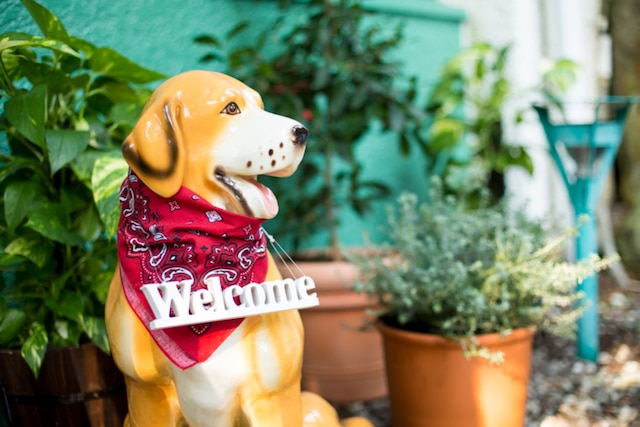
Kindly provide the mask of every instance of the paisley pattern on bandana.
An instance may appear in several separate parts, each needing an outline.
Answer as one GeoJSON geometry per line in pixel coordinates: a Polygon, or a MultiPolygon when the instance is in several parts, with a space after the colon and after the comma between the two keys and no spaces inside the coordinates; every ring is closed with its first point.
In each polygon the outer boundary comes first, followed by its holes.
{"type": "Polygon", "coordinates": [[[118,251],[123,290],[130,305],[161,349],[174,364],[185,369],[208,358],[241,323],[244,319],[236,319],[163,329],[150,330],[150,322],[155,318],[150,306],[140,288],[144,284],[186,280],[193,280],[192,292],[207,288],[204,281],[213,276],[218,276],[223,289],[231,285],[243,286],[252,283],[262,283],[266,277],[268,265],[266,237],[261,227],[263,220],[244,216],[217,208],[183,186],[173,198],[163,198],[152,191],[131,171],[120,190],[121,214],[118,231],[118,251]]]}

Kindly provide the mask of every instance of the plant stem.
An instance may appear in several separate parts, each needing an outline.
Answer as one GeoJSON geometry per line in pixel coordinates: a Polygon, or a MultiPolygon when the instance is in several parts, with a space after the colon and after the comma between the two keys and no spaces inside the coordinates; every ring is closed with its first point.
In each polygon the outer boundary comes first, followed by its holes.
{"type": "Polygon", "coordinates": [[[2,71],[2,79],[0,79],[1,82],[6,91],[10,96],[14,96],[16,92],[14,87],[9,76],[4,63],[1,59],[1,52],[0,55],[0,68],[2,71]]]}
{"type": "Polygon", "coordinates": [[[333,259],[337,259],[340,257],[339,252],[338,226],[336,219],[336,209],[334,197],[335,189],[333,173],[333,160],[334,150],[328,150],[325,156],[325,163],[324,178],[327,191],[325,202],[328,228],[329,234],[329,246],[328,255],[333,259]]]}

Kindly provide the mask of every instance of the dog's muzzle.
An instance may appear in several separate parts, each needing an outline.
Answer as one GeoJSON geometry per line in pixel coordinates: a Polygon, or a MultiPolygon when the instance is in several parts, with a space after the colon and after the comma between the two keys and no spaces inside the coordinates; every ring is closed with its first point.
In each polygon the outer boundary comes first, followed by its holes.
{"type": "Polygon", "coordinates": [[[308,134],[309,134],[308,130],[304,126],[298,125],[297,125],[293,127],[292,132],[294,136],[293,143],[297,146],[305,145],[308,138],[308,134]]]}

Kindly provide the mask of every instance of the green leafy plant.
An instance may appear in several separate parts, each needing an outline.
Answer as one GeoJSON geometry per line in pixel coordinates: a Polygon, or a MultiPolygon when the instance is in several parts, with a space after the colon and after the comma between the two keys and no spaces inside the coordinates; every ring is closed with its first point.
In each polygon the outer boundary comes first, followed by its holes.
{"type": "Polygon", "coordinates": [[[70,35],[57,17],[33,0],[20,0],[42,32],[42,36],[15,32],[0,35],[0,142],[5,148],[0,156],[0,271],[0,347],[20,347],[22,354],[34,373],[38,374],[46,349],[50,346],[76,345],[89,339],[104,351],[109,351],[104,320],[104,302],[116,261],[115,231],[119,214],[118,194],[120,185],[126,173],[126,163],[121,159],[120,144],[131,129],[149,93],[142,85],[163,78],[162,74],[145,69],[107,47],[97,47],[86,41],[70,35]]]}
{"type": "Polygon", "coordinates": [[[285,10],[278,21],[260,34],[249,37],[251,44],[237,42],[249,31],[248,23],[242,23],[230,31],[224,43],[212,35],[199,36],[196,41],[212,49],[202,58],[204,62],[217,61],[227,65],[229,72],[261,93],[268,109],[299,119],[311,130],[305,158],[295,175],[285,180],[268,180],[278,197],[281,208],[277,222],[283,226],[275,232],[285,240],[292,240],[294,251],[307,237],[327,229],[329,255],[337,255],[340,244],[337,231],[340,210],[348,207],[360,214],[366,213],[372,202],[388,196],[389,190],[383,181],[362,179],[362,168],[355,154],[356,147],[373,122],[379,123],[381,129],[397,132],[398,149],[407,154],[424,118],[424,111],[416,105],[415,81],[400,76],[401,64],[392,60],[390,56],[402,41],[402,28],[387,29],[373,21],[367,21],[367,13],[357,0],[310,0],[304,4],[304,11],[295,22],[291,22],[292,8],[285,10]],[[222,45],[231,46],[228,52],[221,49],[222,45]]]}
{"type": "MultiPolygon", "coordinates": [[[[470,149],[466,156],[450,157],[453,165],[447,172],[447,187],[456,192],[476,193],[487,186],[496,200],[504,194],[504,171],[510,167],[520,167],[529,173],[533,173],[533,164],[526,147],[505,141],[503,129],[505,122],[504,112],[506,103],[518,97],[535,95],[559,106],[561,97],[575,80],[577,72],[577,64],[565,58],[549,62],[549,67],[543,72],[541,84],[516,95],[507,74],[510,46],[497,47],[485,42],[475,44],[453,56],[445,65],[427,103],[427,109],[433,116],[426,139],[429,143],[422,145],[429,158],[436,160],[459,147],[465,137],[464,145],[470,149]]],[[[515,123],[522,123],[524,111],[530,110],[529,106],[515,113],[515,123]]],[[[432,173],[440,167],[435,164],[431,164],[432,173]]]]}
{"type": "MultiPolygon", "coordinates": [[[[429,202],[420,204],[413,194],[401,195],[396,207],[390,207],[388,233],[392,242],[365,256],[354,254],[351,259],[361,268],[362,278],[355,290],[376,295],[381,308],[380,316],[385,323],[408,330],[439,335],[469,344],[477,334],[508,332],[518,328],[534,326],[566,336],[571,332],[584,305],[580,303],[582,295],[576,291],[577,283],[594,272],[608,267],[616,258],[601,259],[596,255],[575,265],[561,259],[562,243],[575,234],[572,230],[548,241],[548,234],[541,222],[528,218],[523,211],[510,209],[505,201],[491,205],[486,203],[472,210],[470,202],[452,195],[444,195],[440,181],[434,183],[429,202]]],[[[482,355],[472,344],[468,349],[482,355]]]]}

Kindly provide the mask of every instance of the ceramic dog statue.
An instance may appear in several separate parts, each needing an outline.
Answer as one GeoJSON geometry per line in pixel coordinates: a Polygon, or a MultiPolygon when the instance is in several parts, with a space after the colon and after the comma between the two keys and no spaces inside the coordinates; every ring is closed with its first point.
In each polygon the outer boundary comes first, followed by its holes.
{"type": "MultiPolygon", "coordinates": [[[[266,112],[258,93],[229,76],[215,72],[191,71],[166,80],[153,94],[131,134],[125,139],[122,152],[131,169],[119,193],[122,210],[118,234],[119,265],[113,278],[106,304],[106,320],[113,357],[126,379],[129,410],[125,426],[307,427],[335,427],[341,425],[333,408],[318,396],[300,391],[300,374],[303,346],[303,329],[297,309],[170,327],[152,328],[153,321],[163,312],[171,321],[237,308],[243,304],[252,305],[266,293],[257,284],[280,283],[281,277],[268,251],[261,222],[276,215],[279,206],[272,192],[256,180],[258,175],[287,176],[293,173],[302,159],[308,134],[306,128],[292,119],[266,112]]],[[[348,419],[342,425],[373,426],[365,419],[348,419]]]]}

